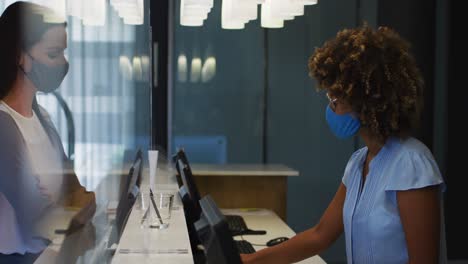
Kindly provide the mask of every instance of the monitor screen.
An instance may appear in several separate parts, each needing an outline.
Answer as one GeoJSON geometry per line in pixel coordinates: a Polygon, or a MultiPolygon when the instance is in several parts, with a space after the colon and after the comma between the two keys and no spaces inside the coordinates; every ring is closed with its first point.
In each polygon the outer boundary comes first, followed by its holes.
{"type": "Polygon", "coordinates": [[[128,196],[129,187],[135,185],[140,187],[141,179],[141,172],[142,166],[140,166],[143,161],[143,155],[141,149],[139,149],[135,152],[134,150],[126,150],[124,154],[124,161],[123,159],[124,169],[125,169],[127,164],[131,163],[129,171],[121,176],[120,180],[119,199],[123,196],[128,196]],[[136,170],[135,168],[141,168],[136,170]]]}
{"type": "Polygon", "coordinates": [[[190,165],[186,155],[184,151],[183,150],[179,150],[177,154],[178,158],[178,171],[179,169],[181,174],[182,180],[184,185],[188,187],[189,191],[189,193],[193,199],[197,201],[201,199],[198,189],[196,185],[190,165]]]}
{"type": "Polygon", "coordinates": [[[240,264],[241,262],[240,256],[237,248],[229,230],[225,217],[221,212],[209,194],[200,200],[200,205],[202,212],[200,219],[194,225],[200,240],[203,245],[207,263],[226,264],[240,264]]]}
{"type": "Polygon", "coordinates": [[[136,157],[129,171],[127,178],[127,183],[124,189],[126,192],[121,195],[117,208],[116,213],[116,218],[115,222],[116,232],[114,235],[116,244],[119,241],[131,210],[136,200],[138,194],[141,181],[142,173],[143,161],[141,150],[139,150],[136,155],[136,157]]]}
{"type": "Polygon", "coordinates": [[[188,217],[193,219],[198,220],[201,210],[198,201],[200,200],[200,196],[199,191],[197,187],[187,158],[183,150],[179,150],[176,156],[175,160],[176,164],[176,168],[180,176],[183,185],[179,187],[184,188],[187,195],[184,197],[182,192],[181,196],[184,203],[184,205],[187,209],[188,217]]]}
{"type": "Polygon", "coordinates": [[[134,181],[134,184],[139,187],[141,184],[142,177],[143,161],[143,154],[140,148],[137,152],[136,154],[134,162],[132,167],[137,170],[135,175],[136,177],[136,181],[134,181]]]}
{"type": "Polygon", "coordinates": [[[142,159],[138,159],[132,167],[130,171],[130,179],[129,184],[127,190],[127,197],[130,198],[135,197],[138,195],[141,179],[141,174],[142,168],[141,163],[142,165],[142,159]]]}

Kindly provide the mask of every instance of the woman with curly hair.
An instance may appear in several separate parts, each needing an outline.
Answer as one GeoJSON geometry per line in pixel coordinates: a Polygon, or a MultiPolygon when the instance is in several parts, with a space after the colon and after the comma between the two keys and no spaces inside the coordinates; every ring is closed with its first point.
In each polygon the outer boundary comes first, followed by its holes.
{"type": "Polygon", "coordinates": [[[316,50],[309,60],[310,75],[318,81],[318,90],[325,91],[330,101],[326,109],[326,119],[332,132],[341,139],[359,135],[366,146],[356,151],[348,161],[342,181],[334,197],[317,225],[280,244],[249,255],[242,255],[243,263],[293,263],[320,253],[328,247],[345,231],[347,263],[437,263],[444,258],[440,243],[441,223],[441,193],[445,186],[437,165],[429,149],[421,142],[409,135],[416,125],[420,115],[423,86],[422,78],[414,60],[409,51],[409,44],[394,31],[384,26],[375,31],[366,25],[358,28],[342,30],[332,39],[316,50]]]}

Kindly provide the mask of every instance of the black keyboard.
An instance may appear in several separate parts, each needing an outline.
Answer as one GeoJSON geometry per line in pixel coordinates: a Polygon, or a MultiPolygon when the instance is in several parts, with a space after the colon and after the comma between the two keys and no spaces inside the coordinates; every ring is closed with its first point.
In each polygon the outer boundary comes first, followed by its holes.
{"type": "Polygon", "coordinates": [[[236,245],[240,254],[249,254],[254,253],[256,252],[254,248],[250,242],[243,240],[235,240],[236,245]]]}
{"type": "Polygon", "coordinates": [[[248,230],[247,226],[244,220],[241,216],[237,215],[225,215],[226,219],[227,224],[228,222],[229,229],[231,232],[233,236],[242,234],[246,231],[248,230]]]}

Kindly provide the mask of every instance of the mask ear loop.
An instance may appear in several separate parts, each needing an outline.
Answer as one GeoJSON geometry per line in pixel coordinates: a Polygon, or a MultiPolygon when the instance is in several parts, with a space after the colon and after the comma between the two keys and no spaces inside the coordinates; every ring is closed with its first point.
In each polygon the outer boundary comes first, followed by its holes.
{"type": "MultiPolygon", "coordinates": [[[[22,71],[25,76],[29,76],[28,75],[25,70],[24,67],[19,64],[16,66],[22,71]]],[[[36,61],[35,60],[29,52],[25,52],[25,55],[26,53],[28,57],[29,56],[32,61],[36,61]]]]}
{"type": "Polygon", "coordinates": [[[331,98],[328,92],[327,91],[326,95],[329,101],[329,105],[332,111],[335,112],[336,106],[336,100],[337,102],[338,98],[331,98]]]}
{"type": "Polygon", "coordinates": [[[21,65],[18,65],[18,67],[22,73],[26,76],[27,76],[27,75],[24,69],[21,65]]]}

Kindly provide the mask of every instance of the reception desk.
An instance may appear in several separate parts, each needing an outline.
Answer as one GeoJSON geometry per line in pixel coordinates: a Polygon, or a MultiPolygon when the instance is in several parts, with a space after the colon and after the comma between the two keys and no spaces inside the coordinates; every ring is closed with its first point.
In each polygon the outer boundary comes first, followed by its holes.
{"type": "MultiPolygon", "coordinates": [[[[36,262],[36,264],[56,263],[56,259],[67,259],[58,263],[138,263],[191,264],[195,262],[192,251],[183,206],[180,197],[176,195],[169,228],[165,230],[147,229],[141,227],[142,212],[136,203],[132,209],[122,235],[118,244],[113,244],[109,241],[113,217],[100,208],[92,221],[96,229],[96,235],[89,236],[86,228],[70,237],[59,235],[52,239],[52,243],[43,253],[36,262]]],[[[256,186],[264,189],[265,197],[269,196],[272,184],[276,184],[276,191],[286,187],[286,176],[298,176],[298,173],[284,166],[267,166],[263,167],[251,166],[249,171],[246,166],[231,166],[229,170],[216,170],[212,167],[206,167],[195,165],[194,170],[197,174],[196,180],[202,179],[200,186],[205,189],[207,185],[214,188],[209,195],[220,197],[219,191],[215,189],[213,183],[203,184],[203,179],[218,181],[224,179],[238,180],[245,181],[247,192],[254,192],[256,186]],[[206,175],[200,177],[200,172],[206,175]],[[254,178],[254,183],[248,181],[254,178]]],[[[249,236],[245,234],[244,239],[261,244],[275,237],[285,236],[290,237],[296,235],[273,209],[246,210],[238,209],[231,209],[218,205],[227,214],[232,213],[242,215],[250,228],[267,231],[266,235],[249,236]]],[[[174,171],[170,170],[158,170],[158,179],[156,187],[156,191],[177,193],[178,187],[174,171]]],[[[231,203],[231,208],[239,204],[243,207],[258,207],[269,204],[264,199],[260,199],[251,194],[250,198],[245,198],[244,203],[231,203]]],[[[325,263],[318,255],[299,263],[310,264],[321,264],[325,263]]],[[[148,170],[144,168],[141,189],[149,188],[148,170]]],[[[104,186],[114,185],[118,180],[115,176],[111,176],[104,186]]],[[[282,190],[281,198],[277,197],[273,200],[281,204],[280,199],[286,200],[286,191],[282,190]]],[[[242,189],[226,189],[233,196],[242,189]]],[[[255,250],[261,250],[262,246],[255,246],[255,250]]],[[[271,207],[278,209],[274,204],[270,203],[271,207]]],[[[242,184],[236,188],[244,188],[242,184]]]]}
{"type": "MultiPolygon", "coordinates": [[[[157,177],[158,177],[155,192],[161,191],[175,194],[171,219],[169,228],[162,230],[141,227],[141,219],[143,214],[136,203],[130,214],[114,256],[111,263],[155,263],[178,264],[194,264],[190,243],[186,221],[182,203],[178,194],[178,186],[175,175],[170,171],[166,170],[158,170],[157,177]]],[[[149,190],[149,171],[144,170],[141,186],[141,190],[149,190]]]]}
{"type": "MultiPolygon", "coordinates": [[[[242,216],[248,226],[254,230],[266,230],[266,235],[251,235],[237,236],[233,239],[238,240],[243,239],[253,244],[254,249],[257,251],[266,248],[265,243],[272,239],[280,237],[286,237],[291,238],[296,234],[289,226],[276,215],[273,211],[265,209],[259,209],[251,211],[247,211],[235,209],[222,209],[223,213],[227,215],[232,214],[242,216]]],[[[319,255],[314,256],[296,263],[298,264],[327,264],[319,255]]]]}
{"type": "Polygon", "coordinates": [[[220,165],[192,164],[191,168],[201,195],[210,194],[220,208],[262,208],[269,209],[276,213],[283,221],[286,221],[287,203],[287,181],[288,177],[295,177],[299,176],[299,172],[291,168],[281,164],[262,165],[250,164],[234,164],[220,165]]]}

